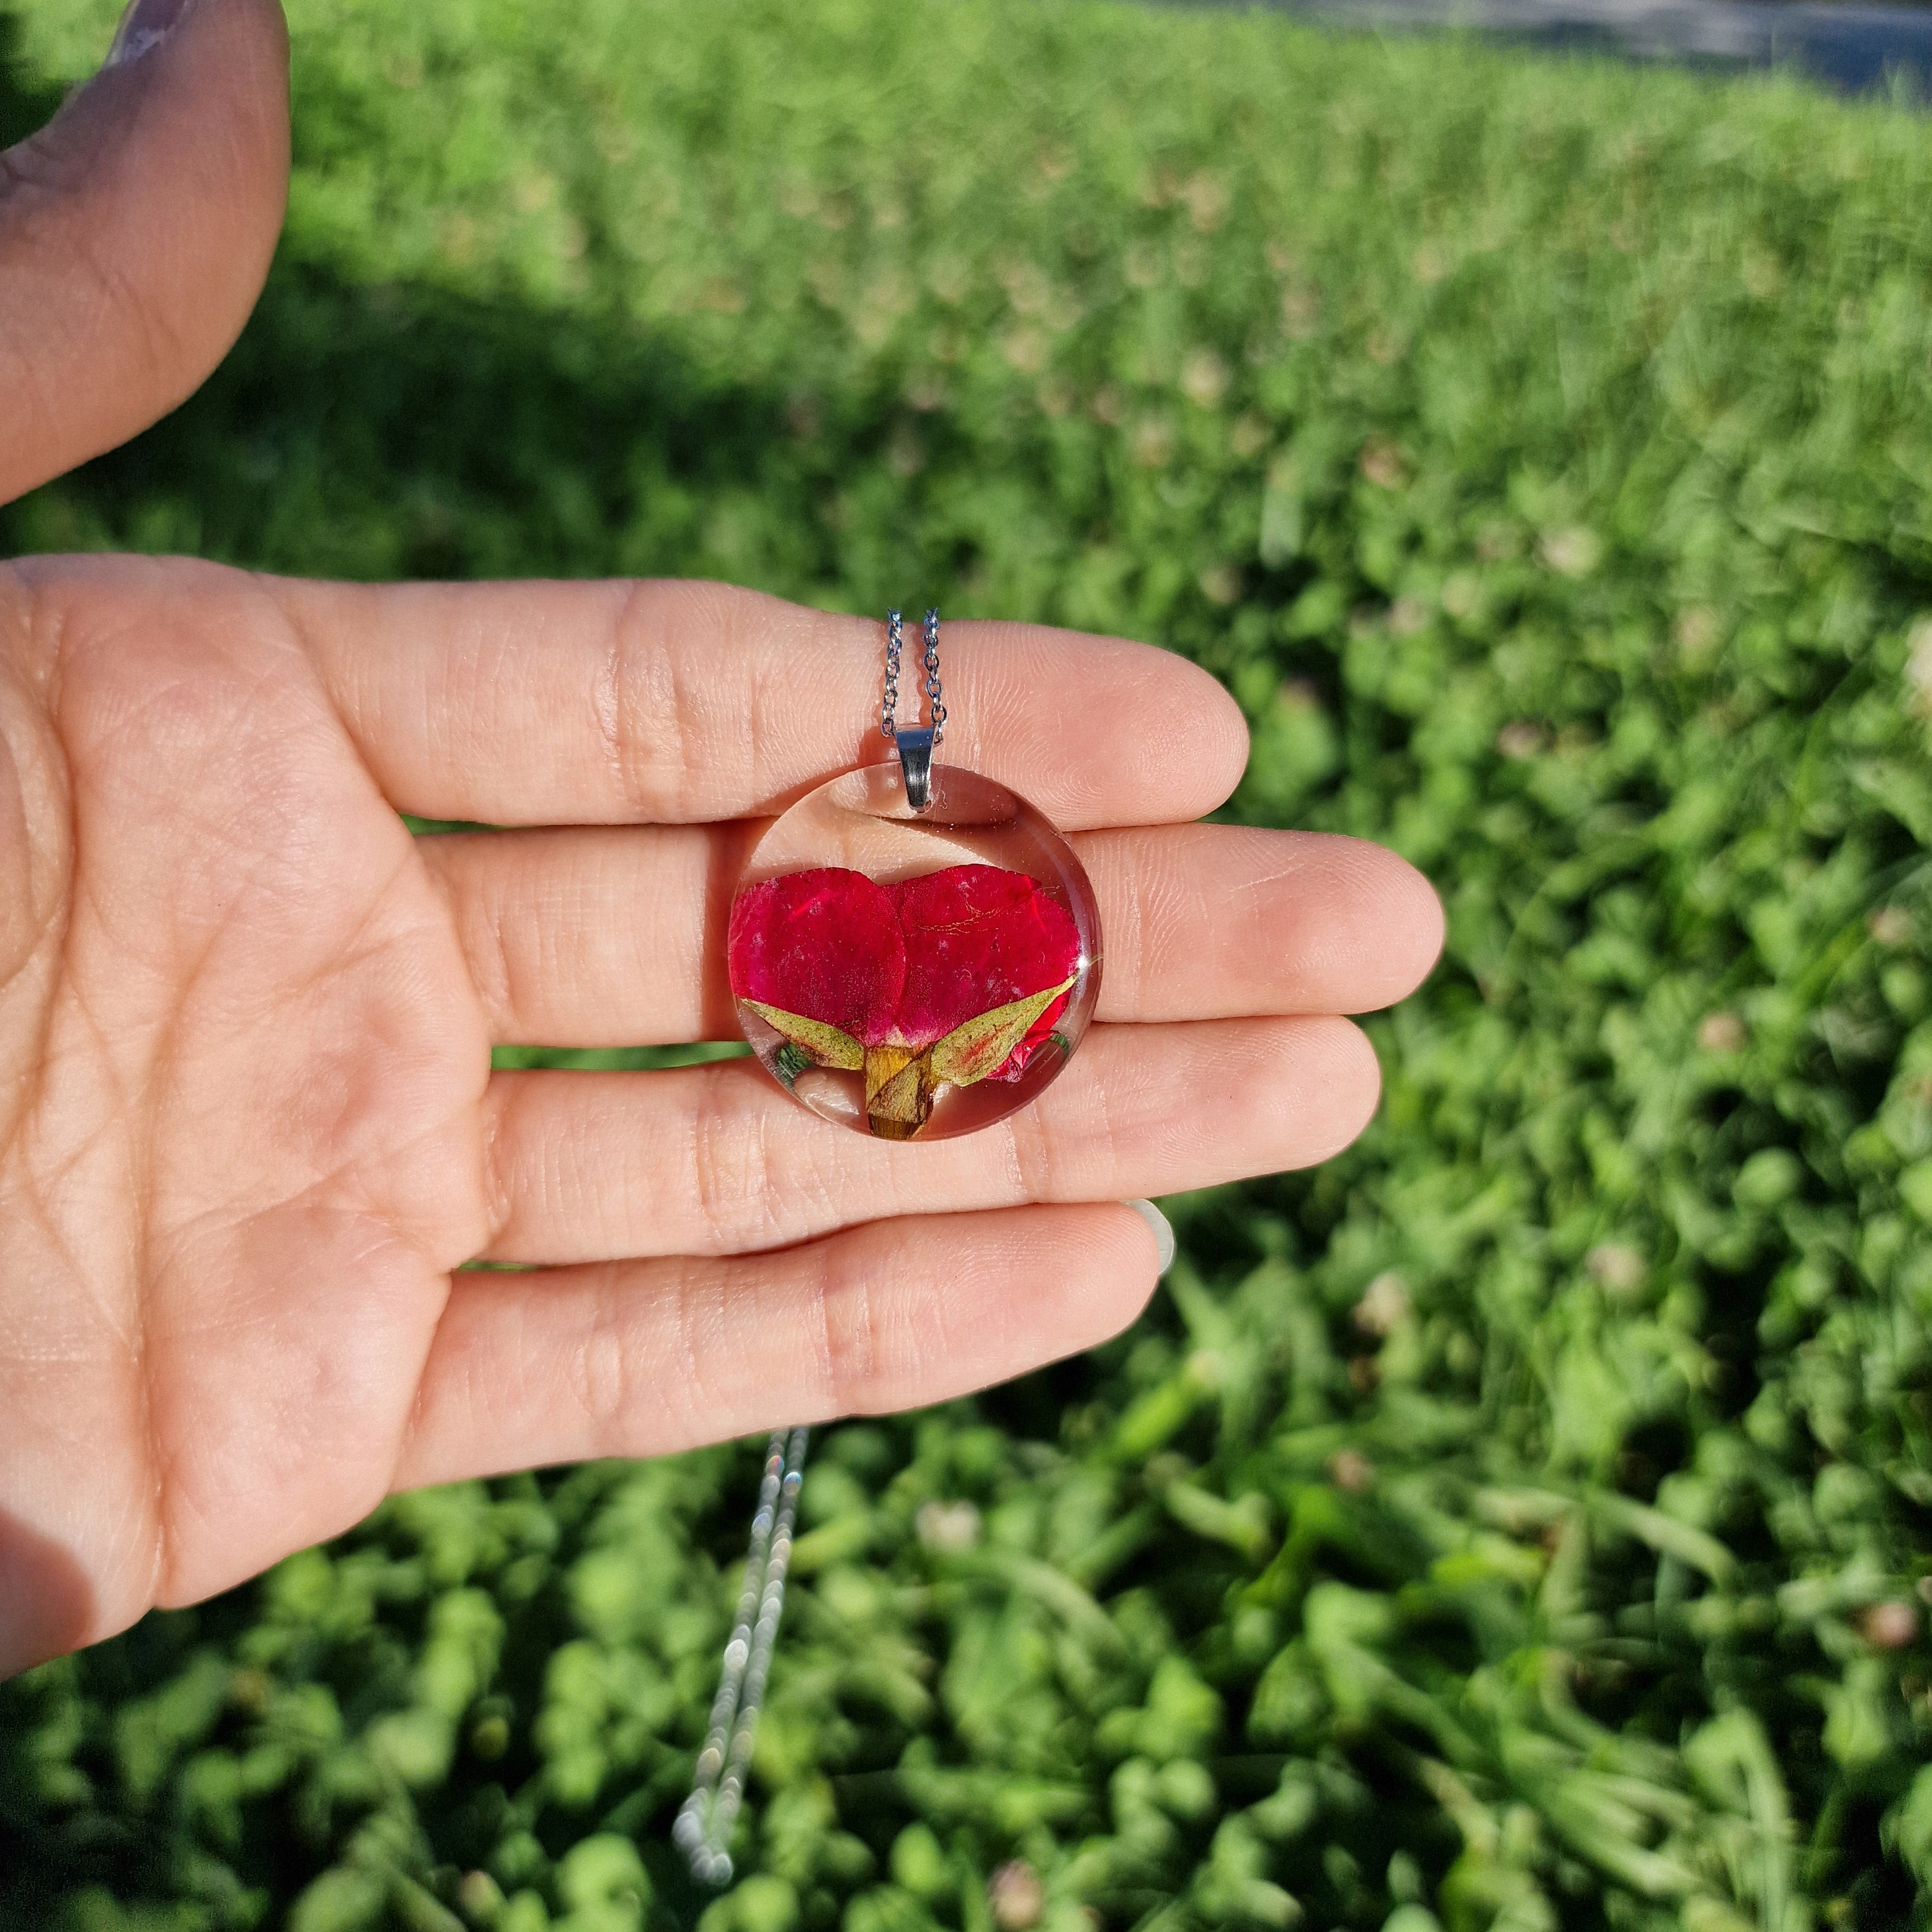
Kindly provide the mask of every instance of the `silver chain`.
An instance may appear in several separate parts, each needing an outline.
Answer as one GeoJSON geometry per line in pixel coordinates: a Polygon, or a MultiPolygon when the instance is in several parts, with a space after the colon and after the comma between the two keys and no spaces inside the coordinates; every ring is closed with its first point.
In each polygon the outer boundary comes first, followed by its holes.
{"type": "Polygon", "coordinates": [[[928,700],[930,722],[934,730],[934,746],[943,742],[943,728],[946,714],[941,698],[938,651],[939,615],[937,608],[927,610],[924,622],[924,664],[926,674],[926,692],[928,700]]]}
{"type": "Polygon", "coordinates": [[[896,735],[898,678],[903,641],[902,613],[896,608],[889,613],[886,674],[880,720],[881,735],[890,741],[896,735]]]}
{"type": "MultiPolygon", "coordinates": [[[[938,650],[939,613],[935,608],[927,610],[923,625],[925,686],[935,747],[943,741],[943,728],[946,714],[941,698],[938,650]]],[[[903,645],[902,613],[896,608],[888,613],[886,673],[880,718],[881,735],[890,740],[896,737],[899,676],[903,645]]]]}
{"type": "MultiPolygon", "coordinates": [[[[694,1768],[693,1788],[680,1809],[671,1833],[699,1882],[722,1886],[734,1876],[728,1841],[740,1808],[782,1608],[808,1429],[775,1431],[770,1440],[733,1631],[724,1652],[719,1685],[694,1768]]],[[[939,612],[930,608],[924,617],[922,659],[933,745],[941,742],[945,718],[938,654],[939,612]]],[[[894,739],[904,638],[901,611],[889,612],[886,672],[880,716],[881,734],[894,739]]]]}
{"type": "Polygon", "coordinates": [[[782,1607],[809,1430],[802,1426],[774,1432],[770,1439],[734,1625],[724,1651],[720,1682],[694,1771],[693,1789],[681,1808],[673,1828],[672,1838],[688,1858],[694,1876],[701,1883],[719,1886],[730,1883],[734,1866],[727,1847],[742,1798],[782,1607]]]}

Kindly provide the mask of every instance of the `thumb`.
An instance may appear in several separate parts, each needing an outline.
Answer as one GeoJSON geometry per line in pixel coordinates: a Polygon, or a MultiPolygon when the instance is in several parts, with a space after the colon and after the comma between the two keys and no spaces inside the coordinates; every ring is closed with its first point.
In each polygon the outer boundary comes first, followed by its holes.
{"type": "Polygon", "coordinates": [[[287,43],[277,0],[133,0],[104,66],[37,135],[0,154],[0,503],[121,442],[184,400],[210,373],[241,331],[265,279],[285,206],[288,165],[287,43]]]}

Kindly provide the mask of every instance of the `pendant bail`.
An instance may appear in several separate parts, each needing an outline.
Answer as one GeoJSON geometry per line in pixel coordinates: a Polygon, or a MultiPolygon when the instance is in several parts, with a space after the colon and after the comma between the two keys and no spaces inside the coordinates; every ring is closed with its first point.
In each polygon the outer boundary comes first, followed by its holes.
{"type": "Polygon", "coordinates": [[[932,727],[898,728],[895,733],[908,806],[914,814],[924,813],[930,806],[932,754],[937,733],[932,727]]]}

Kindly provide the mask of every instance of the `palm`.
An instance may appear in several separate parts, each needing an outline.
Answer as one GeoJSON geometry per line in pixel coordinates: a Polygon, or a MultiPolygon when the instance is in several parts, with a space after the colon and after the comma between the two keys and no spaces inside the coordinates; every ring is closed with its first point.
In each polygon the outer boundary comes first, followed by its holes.
{"type": "Polygon", "coordinates": [[[652,1453],[781,1421],[931,1401],[1090,1344],[1132,1318],[1156,1274],[1145,1226],[1114,1203],[1321,1159],[1353,1137],[1375,1101],[1374,1057],[1339,1012],[1385,1004],[1426,968],[1441,929],[1428,887],[1392,856],[1353,840],[1179,824],[1220,800],[1239,772],[1244,737],[1226,695],[1192,666],[1147,647],[1001,625],[956,627],[948,749],[1026,792],[1075,832],[1109,939],[1098,1018],[1076,1063],[1042,1100],[992,1130],[927,1147],[855,1136],[796,1108],[747,1062],[637,1075],[490,1072],[493,1040],[593,1046],[713,1037],[730,1026],[722,924],[747,826],[860,752],[876,670],[878,628],[701,584],[348,588],[254,579],[190,564],[113,560],[0,573],[0,722],[26,809],[0,824],[7,979],[0,1006],[0,1409],[14,1424],[0,1467],[0,1567],[34,1614],[0,1626],[0,1667],[124,1624],[152,1604],[193,1600],[355,1520],[392,1486],[590,1455],[652,1453]],[[398,812],[541,828],[416,839],[398,812]],[[1062,682],[1096,694],[1076,722],[1031,694],[1062,682]],[[526,1269],[452,1276],[478,1255],[526,1269]]]}
{"type": "Polygon", "coordinates": [[[148,572],[138,593],[112,578],[65,596],[57,658],[16,667],[56,694],[31,712],[26,754],[62,794],[42,823],[72,829],[37,852],[40,921],[0,1015],[0,1061],[14,1103],[0,1124],[0,1222],[10,1232],[6,1280],[28,1294],[0,1314],[35,1366],[1,1405],[67,1484],[70,1510],[112,1531],[85,1579],[99,1614],[118,1622],[148,1602],[196,1598],[364,1513],[387,1490],[453,1266],[484,1244],[479,1110],[489,1069],[485,1021],[441,900],[404,828],[366,772],[298,642],[268,602],[186,592],[157,608],[148,572]]]}

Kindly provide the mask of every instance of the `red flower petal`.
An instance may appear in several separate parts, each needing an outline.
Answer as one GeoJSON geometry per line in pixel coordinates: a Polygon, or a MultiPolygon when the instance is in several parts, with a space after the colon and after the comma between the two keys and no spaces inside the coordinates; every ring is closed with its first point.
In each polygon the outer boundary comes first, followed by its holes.
{"type": "Polygon", "coordinates": [[[844,868],[823,867],[784,875],[742,890],[732,907],[728,943],[728,974],[734,995],[834,1026],[867,1046],[878,1046],[890,1035],[907,976],[907,954],[894,905],[886,890],[862,874],[844,868]]]}
{"type": "MultiPolygon", "coordinates": [[[[895,1025],[896,1038],[921,1052],[980,1013],[1066,982],[1078,970],[1081,945],[1072,917],[1034,879],[1023,873],[985,864],[954,866],[886,889],[896,903],[906,947],[906,978],[895,1025]]],[[[1066,1001],[1055,1001],[993,1078],[1012,1078],[1048,1036],[1066,1001]]]]}

